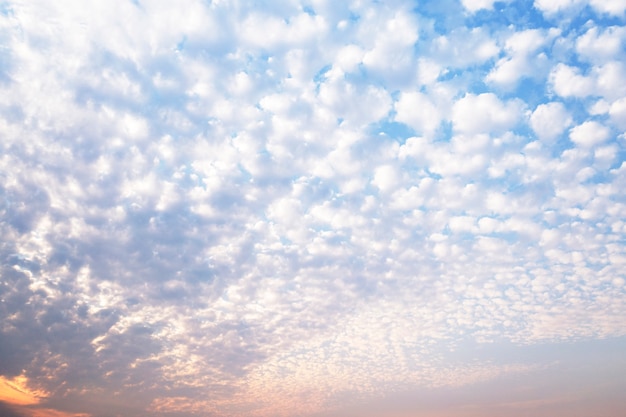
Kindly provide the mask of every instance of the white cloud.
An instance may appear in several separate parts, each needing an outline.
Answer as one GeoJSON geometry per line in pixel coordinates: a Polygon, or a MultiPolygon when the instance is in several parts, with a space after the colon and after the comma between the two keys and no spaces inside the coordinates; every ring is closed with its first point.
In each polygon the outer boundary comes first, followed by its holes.
{"type": "Polygon", "coordinates": [[[442,72],[442,67],[434,61],[422,58],[418,59],[418,79],[420,84],[425,85],[429,85],[434,83],[442,72]]]}
{"type": "Polygon", "coordinates": [[[376,186],[383,192],[387,193],[393,190],[398,187],[399,179],[399,174],[397,170],[394,166],[390,165],[384,165],[376,168],[374,176],[372,183],[376,186]]]}
{"type": "Polygon", "coordinates": [[[442,119],[439,109],[426,95],[418,92],[410,92],[408,93],[403,93],[395,104],[396,115],[394,120],[404,123],[413,128],[417,132],[428,136],[432,136],[439,126],[442,119]]]}
{"type": "Polygon", "coordinates": [[[520,102],[514,101],[502,102],[494,93],[484,93],[479,95],[467,94],[453,105],[452,112],[452,120],[455,130],[464,133],[470,134],[484,132],[502,132],[513,127],[518,121],[520,117],[522,108],[520,102]]]}
{"type": "Polygon", "coordinates": [[[462,27],[455,29],[449,33],[437,36],[431,43],[430,49],[433,57],[437,58],[439,65],[454,68],[464,67],[472,65],[478,65],[496,57],[500,53],[500,48],[494,38],[482,28],[476,28],[470,29],[462,27]]]}
{"type": "Polygon", "coordinates": [[[538,50],[544,46],[554,38],[560,34],[560,30],[552,29],[546,33],[540,30],[533,29],[513,33],[505,42],[505,48],[508,56],[499,60],[496,64],[495,68],[487,75],[486,80],[499,86],[510,88],[514,86],[521,77],[530,77],[537,78],[543,74],[547,66],[547,57],[545,53],[538,50]]]}
{"type": "Polygon", "coordinates": [[[549,80],[551,86],[554,92],[560,96],[565,97],[573,97],[584,98],[590,96],[599,96],[611,101],[621,98],[626,92],[626,88],[623,83],[626,78],[626,67],[619,61],[609,61],[600,65],[593,66],[587,75],[582,75],[579,68],[570,66],[560,63],[555,66],[550,73],[549,80]]]}
{"type": "Polygon", "coordinates": [[[538,9],[546,15],[551,17],[560,12],[565,11],[575,6],[582,4],[585,0],[534,0],[534,7],[538,9]]]}
{"type": "Polygon", "coordinates": [[[626,97],[621,99],[617,100],[610,105],[608,112],[610,116],[611,120],[615,125],[621,129],[626,129],[626,97]]]}
{"type": "Polygon", "coordinates": [[[595,25],[582,35],[576,40],[576,50],[579,55],[593,62],[601,62],[609,60],[616,57],[620,54],[623,45],[626,38],[626,29],[622,27],[609,27],[604,30],[600,30],[595,25]]]}
{"type": "Polygon", "coordinates": [[[337,53],[336,63],[341,70],[345,72],[354,72],[362,61],[365,53],[359,46],[353,44],[351,45],[347,45],[341,48],[337,53]]]}
{"type": "Polygon", "coordinates": [[[347,83],[342,80],[335,79],[331,79],[322,84],[319,89],[319,98],[322,104],[326,105],[333,113],[338,118],[345,118],[361,125],[372,123],[381,119],[386,116],[391,109],[392,102],[389,92],[379,87],[369,86],[364,90],[360,89],[357,85],[347,83]]]}
{"type": "Polygon", "coordinates": [[[587,121],[571,129],[570,134],[570,139],[576,144],[585,148],[594,146],[604,142],[610,137],[610,130],[606,127],[595,121],[587,121]]]}
{"type": "Polygon", "coordinates": [[[288,44],[293,44],[300,45],[309,43],[326,31],[326,23],[322,16],[311,16],[306,13],[301,13],[295,16],[291,16],[289,20],[270,14],[258,13],[253,12],[248,16],[241,23],[239,34],[244,42],[253,46],[270,49],[288,44]]]}
{"type": "Polygon", "coordinates": [[[414,18],[408,13],[401,11],[386,19],[382,16],[371,14],[364,30],[372,31],[367,36],[375,36],[371,45],[364,54],[362,61],[365,67],[392,84],[410,79],[413,75],[414,56],[412,52],[414,43],[419,39],[417,25],[414,18]]]}
{"type": "Polygon", "coordinates": [[[462,5],[466,9],[471,12],[475,12],[482,9],[493,9],[493,5],[495,2],[495,0],[461,0],[462,5]]]}
{"type": "Polygon", "coordinates": [[[542,104],[537,107],[533,112],[530,118],[530,125],[537,136],[542,140],[551,141],[558,137],[562,133],[572,124],[572,117],[561,102],[553,102],[552,103],[542,104]]]}
{"type": "Polygon", "coordinates": [[[610,101],[622,98],[626,93],[626,67],[621,61],[611,61],[599,67],[594,67],[593,75],[596,80],[596,87],[598,92],[606,99],[610,100],[610,101]]]}
{"type": "Polygon", "coordinates": [[[594,82],[591,78],[581,75],[579,69],[559,63],[553,69],[550,75],[550,82],[557,94],[563,97],[585,97],[594,93],[594,82]]]}
{"type": "Polygon", "coordinates": [[[608,113],[610,108],[610,104],[605,100],[604,99],[600,99],[590,105],[588,111],[590,115],[599,115],[606,114],[608,113]]]}
{"type": "Polygon", "coordinates": [[[608,1],[602,0],[590,0],[591,6],[602,13],[606,13],[610,15],[617,16],[623,16],[626,11],[626,0],[612,0],[608,1]]]}

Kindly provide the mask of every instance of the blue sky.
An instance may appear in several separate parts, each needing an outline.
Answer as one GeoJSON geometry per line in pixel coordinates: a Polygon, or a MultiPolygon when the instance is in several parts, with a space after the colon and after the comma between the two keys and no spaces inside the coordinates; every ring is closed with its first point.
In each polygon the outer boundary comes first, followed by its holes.
{"type": "Polygon", "coordinates": [[[626,293],[626,0],[302,1],[28,1],[0,2],[0,412],[7,416],[52,417],[174,416],[328,417],[615,416],[626,410],[626,293]]]}

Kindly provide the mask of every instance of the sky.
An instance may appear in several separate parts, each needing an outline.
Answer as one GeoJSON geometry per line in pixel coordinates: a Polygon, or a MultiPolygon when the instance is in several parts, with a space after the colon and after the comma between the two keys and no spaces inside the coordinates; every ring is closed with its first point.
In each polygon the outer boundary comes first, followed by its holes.
{"type": "Polygon", "coordinates": [[[626,413],[626,136],[626,0],[345,0],[122,0],[96,1],[0,0],[0,415],[12,417],[613,417],[626,413]]]}

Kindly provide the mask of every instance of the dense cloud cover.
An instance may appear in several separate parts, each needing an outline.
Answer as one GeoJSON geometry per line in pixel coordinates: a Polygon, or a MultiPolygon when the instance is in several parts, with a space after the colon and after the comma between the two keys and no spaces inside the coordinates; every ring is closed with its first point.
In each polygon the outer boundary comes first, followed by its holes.
{"type": "Polygon", "coordinates": [[[608,417],[625,381],[614,370],[626,370],[624,355],[626,328],[626,1],[620,0],[451,1],[209,0],[15,1],[0,2],[0,411],[32,416],[279,416],[418,415],[458,397],[456,416],[475,415],[463,407],[471,396],[484,402],[473,407],[514,416],[532,407],[535,417],[563,403],[568,385],[550,375],[603,381],[602,394],[586,394],[605,404],[608,417]],[[546,390],[493,406],[485,393],[517,382],[546,390]],[[577,375],[567,366],[581,362],[591,364],[577,375]]]}

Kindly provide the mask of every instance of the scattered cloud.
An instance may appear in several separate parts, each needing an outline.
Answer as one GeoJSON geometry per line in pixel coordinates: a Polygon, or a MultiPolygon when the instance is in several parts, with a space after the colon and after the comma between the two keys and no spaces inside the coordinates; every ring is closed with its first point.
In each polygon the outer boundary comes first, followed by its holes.
{"type": "Polygon", "coordinates": [[[552,393],[566,364],[577,370],[567,378],[590,388],[590,376],[608,381],[580,410],[612,410],[625,403],[612,393],[620,383],[612,374],[626,369],[618,354],[625,340],[626,186],[626,78],[624,1],[445,1],[439,3],[294,1],[259,2],[189,1],[177,4],[120,0],[97,3],[14,0],[0,6],[0,413],[36,417],[94,417],[155,415],[189,417],[379,415],[446,415],[444,394],[453,392],[452,414],[465,415],[525,411],[568,410],[574,388],[552,393]],[[506,396],[473,403],[464,394],[507,380],[506,396]],[[405,399],[392,406],[394,397],[432,398],[431,410],[405,399]],[[567,358],[557,353],[595,342],[584,354],[567,358]],[[533,380],[545,381],[546,394],[527,395],[533,380]]]}

